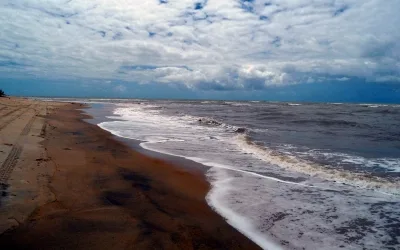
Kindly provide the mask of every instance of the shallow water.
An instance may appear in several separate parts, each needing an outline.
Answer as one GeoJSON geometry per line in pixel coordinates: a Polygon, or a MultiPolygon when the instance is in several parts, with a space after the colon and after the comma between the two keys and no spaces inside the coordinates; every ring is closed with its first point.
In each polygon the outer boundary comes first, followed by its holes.
{"type": "Polygon", "coordinates": [[[241,232],[265,249],[363,249],[398,249],[400,245],[400,198],[399,194],[400,162],[400,107],[395,105],[357,104],[324,104],[204,101],[86,100],[105,103],[108,111],[104,114],[109,120],[97,124],[102,128],[118,136],[142,141],[141,146],[150,150],[183,157],[210,166],[207,176],[213,187],[207,198],[209,204],[241,232]]]}

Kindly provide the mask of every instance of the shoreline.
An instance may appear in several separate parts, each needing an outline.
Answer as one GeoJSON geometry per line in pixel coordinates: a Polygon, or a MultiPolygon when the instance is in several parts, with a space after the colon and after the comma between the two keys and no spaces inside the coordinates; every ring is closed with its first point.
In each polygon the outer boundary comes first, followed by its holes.
{"type": "Polygon", "coordinates": [[[143,154],[152,158],[156,158],[163,161],[170,163],[175,166],[181,166],[186,165],[185,169],[190,170],[194,170],[197,172],[202,174],[204,178],[206,178],[205,174],[210,167],[192,160],[186,158],[181,156],[156,151],[147,149],[140,145],[141,143],[145,143],[147,142],[134,139],[122,137],[118,136],[107,130],[102,128],[99,125],[99,123],[110,121],[113,121],[113,119],[104,118],[102,119],[97,117],[99,116],[104,117],[112,114],[106,113],[97,114],[97,110],[102,110],[105,104],[99,104],[103,107],[94,107],[94,105],[90,103],[84,103],[89,107],[85,107],[84,113],[91,117],[83,120],[86,122],[93,125],[102,130],[110,133],[111,137],[116,140],[124,144],[129,147],[133,150],[139,153],[143,154]]]}
{"type": "Polygon", "coordinates": [[[232,227],[219,215],[208,206],[205,198],[211,186],[199,169],[182,167],[178,164],[147,156],[134,150],[124,143],[114,138],[112,134],[84,120],[88,117],[78,104],[65,104],[46,118],[47,126],[45,139],[42,143],[48,155],[43,163],[55,163],[54,175],[49,179],[49,187],[54,196],[54,200],[36,208],[25,222],[21,222],[19,226],[0,235],[0,245],[18,248],[49,248],[60,247],[86,249],[108,248],[115,249],[123,248],[214,249],[222,248],[239,249],[259,249],[259,247],[232,227]]]}
{"type": "MultiPolygon", "coordinates": [[[[110,119],[106,116],[112,116],[111,110],[108,109],[109,105],[114,106],[114,104],[86,104],[89,105],[86,113],[87,113],[93,118],[85,120],[88,122],[112,134],[113,138],[127,145],[135,151],[143,154],[152,158],[156,158],[169,163],[175,166],[186,166],[185,169],[201,174],[209,184],[209,189],[205,197],[205,200],[210,208],[217,213],[227,221],[227,223],[253,242],[260,247],[266,249],[282,249],[282,246],[275,241],[271,239],[267,235],[263,234],[257,230],[249,219],[237,213],[219,201],[220,194],[216,190],[219,185],[219,182],[212,183],[207,175],[208,171],[213,168],[222,168],[221,165],[217,166],[215,164],[205,163],[192,158],[174,154],[168,152],[151,149],[146,146],[142,145],[148,143],[145,141],[119,136],[99,125],[104,122],[115,121],[115,119],[110,119]]],[[[223,168],[231,171],[240,172],[240,171],[224,166],[223,168]]]]}

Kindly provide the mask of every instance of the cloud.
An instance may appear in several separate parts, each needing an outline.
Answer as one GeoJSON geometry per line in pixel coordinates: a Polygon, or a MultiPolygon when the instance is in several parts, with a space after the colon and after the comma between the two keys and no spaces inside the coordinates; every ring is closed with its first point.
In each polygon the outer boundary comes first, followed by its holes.
{"type": "Polygon", "coordinates": [[[119,80],[144,84],[151,83],[182,85],[192,89],[260,89],[270,86],[314,82],[323,80],[342,81],[355,77],[377,82],[400,82],[400,34],[398,30],[400,2],[396,0],[381,1],[377,0],[323,0],[319,1],[305,0],[171,0],[117,0],[111,1],[89,0],[71,1],[59,0],[4,1],[0,2],[0,77],[18,77],[119,80]]]}

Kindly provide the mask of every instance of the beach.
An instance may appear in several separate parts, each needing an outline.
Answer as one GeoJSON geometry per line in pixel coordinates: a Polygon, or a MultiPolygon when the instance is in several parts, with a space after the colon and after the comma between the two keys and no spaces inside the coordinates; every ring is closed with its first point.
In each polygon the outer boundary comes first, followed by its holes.
{"type": "Polygon", "coordinates": [[[400,33],[398,29],[400,1],[354,0],[297,1],[243,0],[210,1],[206,0],[90,1],[22,1],[2,0],[0,7],[0,249],[232,249],[305,250],[400,250],[400,33]]]}
{"type": "Polygon", "coordinates": [[[204,172],[211,187],[206,197],[207,203],[233,227],[264,249],[384,249],[398,246],[398,231],[396,222],[400,216],[397,208],[398,204],[399,150],[397,146],[399,109],[398,105],[309,103],[264,102],[193,100],[92,99],[61,99],[65,101],[85,102],[91,106],[85,111],[93,117],[90,122],[113,134],[118,140],[122,140],[139,152],[178,163],[204,172]]]}
{"type": "Polygon", "coordinates": [[[259,249],[256,245],[232,227],[218,214],[209,207],[205,199],[210,187],[204,175],[204,171],[188,166],[177,165],[161,159],[153,158],[135,151],[121,140],[116,140],[112,134],[83,120],[90,118],[84,111],[85,105],[74,103],[47,102],[18,98],[0,98],[0,150],[2,194],[0,201],[0,245],[11,249],[259,249]]]}

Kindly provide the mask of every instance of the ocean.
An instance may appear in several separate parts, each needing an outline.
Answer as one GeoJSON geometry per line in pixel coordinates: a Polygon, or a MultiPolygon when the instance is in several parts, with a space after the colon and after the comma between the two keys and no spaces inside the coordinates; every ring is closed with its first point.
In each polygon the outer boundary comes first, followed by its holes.
{"type": "Polygon", "coordinates": [[[93,108],[106,110],[99,119],[98,126],[120,137],[139,141],[142,148],[161,153],[185,158],[208,166],[206,176],[213,187],[207,196],[207,203],[234,227],[264,249],[400,249],[400,105],[319,103],[197,101],[120,99],[79,100],[80,102],[99,103],[93,108]]]}

